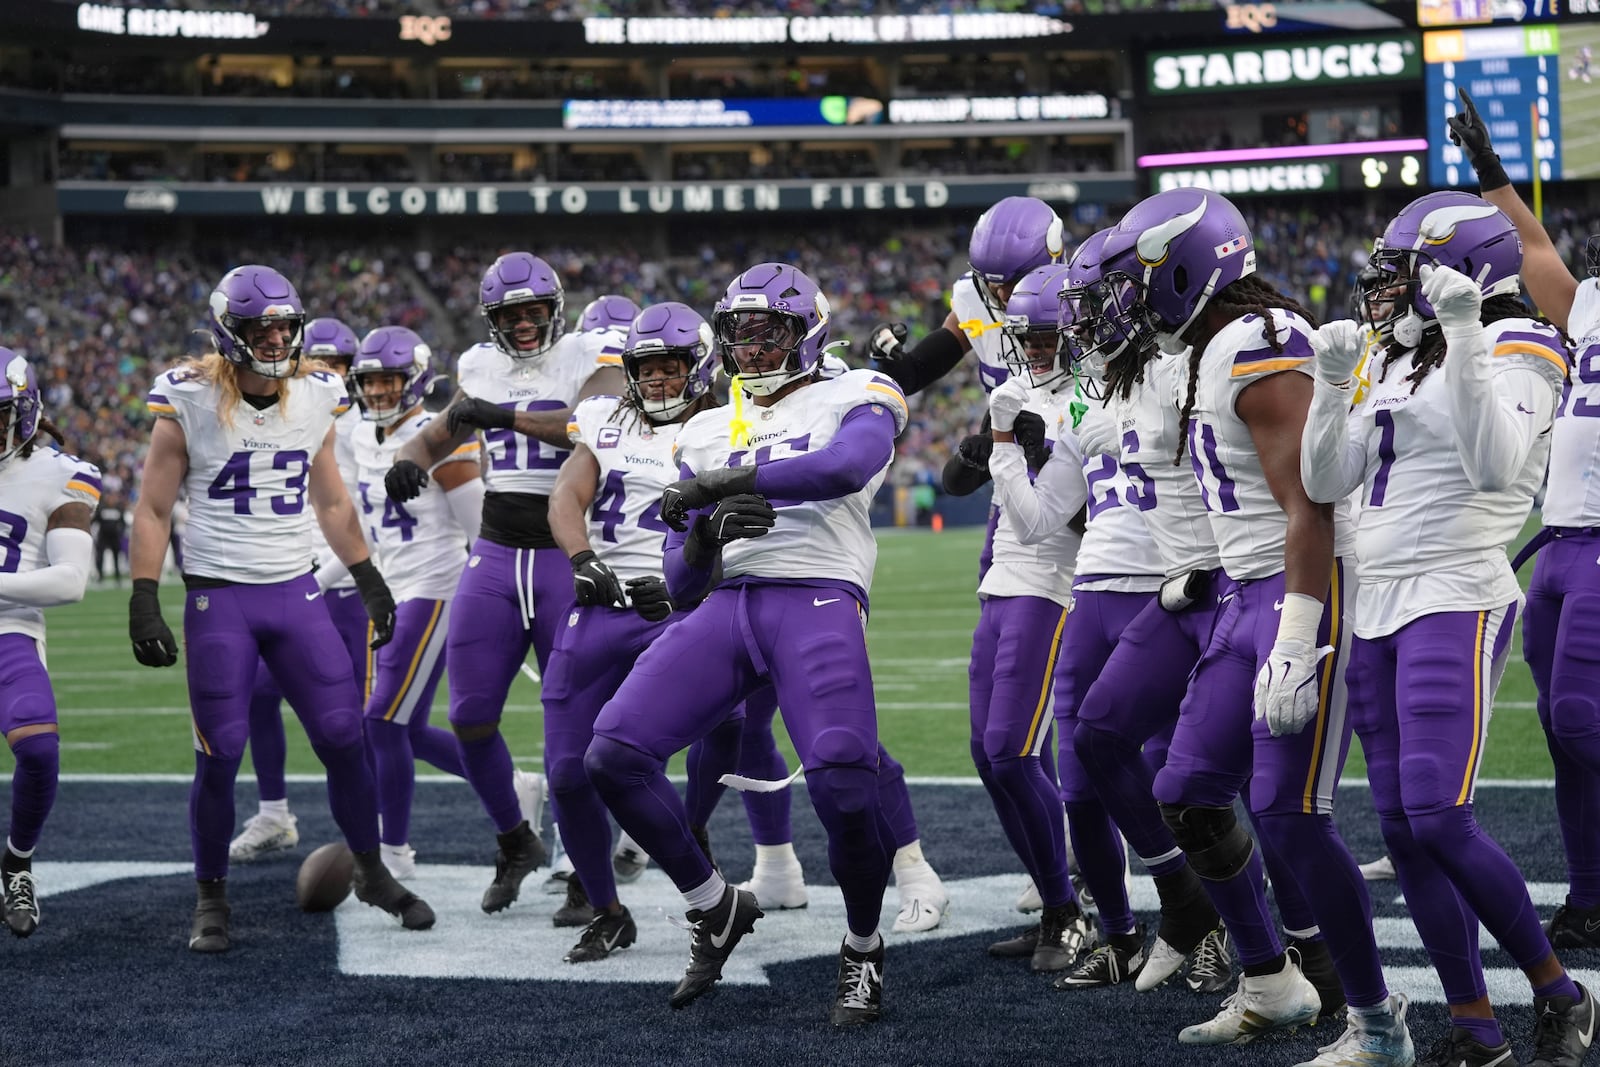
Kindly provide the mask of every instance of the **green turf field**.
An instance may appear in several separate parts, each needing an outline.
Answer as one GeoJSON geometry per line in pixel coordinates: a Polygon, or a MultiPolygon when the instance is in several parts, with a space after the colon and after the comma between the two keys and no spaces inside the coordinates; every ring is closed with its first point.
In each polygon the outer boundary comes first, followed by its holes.
{"type": "MultiPolygon", "coordinates": [[[[943,532],[890,532],[882,536],[869,633],[882,730],[887,745],[914,775],[973,776],[967,741],[967,663],[977,610],[973,592],[981,529],[968,528],[943,532]]],[[[168,670],[150,670],[134,662],[126,634],[126,591],[95,590],[83,603],[50,612],[49,661],[60,707],[63,741],[62,770],[67,773],[190,773],[193,767],[183,664],[168,670]]],[[[1533,706],[1534,692],[1517,640],[1499,699],[1484,776],[1498,778],[1547,778],[1551,770],[1533,706]]],[[[513,683],[504,728],[521,765],[538,767],[542,748],[538,687],[524,676],[513,683]]],[[[291,725],[289,771],[310,773],[320,769],[301,732],[291,725]]],[[[181,622],[181,587],[173,583],[162,590],[169,624],[181,622]]],[[[435,708],[435,722],[444,722],[443,692],[435,708]]],[[[1360,755],[1353,755],[1347,774],[1360,774],[1360,755]]],[[[692,684],[693,666],[685,663],[685,684],[692,684]]]]}

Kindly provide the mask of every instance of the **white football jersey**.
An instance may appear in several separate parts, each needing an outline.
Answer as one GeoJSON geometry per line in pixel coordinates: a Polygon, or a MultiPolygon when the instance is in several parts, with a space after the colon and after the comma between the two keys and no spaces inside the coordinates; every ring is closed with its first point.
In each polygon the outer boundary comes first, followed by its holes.
{"type": "Polygon", "coordinates": [[[589,338],[594,346],[596,362],[601,365],[621,366],[621,354],[625,349],[630,327],[624,324],[606,326],[583,332],[582,336],[589,338]]]}
{"type": "MultiPolygon", "coordinates": [[[[905,429],[908,411],[902,390],[886,376],[867,370],[852,370],[836,378],[819,380],[787,396],[770,407],[757,407],[748,400],[701,412],[689,420],[677,436],[677,463],[695,472],[778,460],[824,448],[832,441],[843,419],[856,408],[871,407],[873,415],[892,419],[895,436],[905,429]],[[737,417],[749,421],[748,437],[733,445],[733,422],[737,417]]],[[[724,577],[755,576],[782,579],[825,579],[851,582],[864,592],[869,591],[878,548],[870,526],[870,505],[888,470],[888,461],[863,489],[843,497],[816,501],[768,500],[777,512],[777,525],[763,537],[732,541],[721,550],[724,577]]]]}
{"type": "MultiPolygon", "coordinates": [[[[1253,383],[1282,371],[1311,374],[1310,324],[1289,310],[1274,307],[1271,312],[1282,351],[1270,347],[1262,317],[1251,313],[1229,323],[1208,343],[1201,361],[1195,401],[1188,430],[1188,452],[1208,513],[1223,569],[1234,580],[1266,578],[1283,571],[1288,517],[1272,496],[1249,430],[1234,408],[1242,391],[1253,383]]],[[[1354,502],[1347,500],[1335,505],[1335,554],[1346,557],[1353,548],[1354,502]]]]}
{"type": "MultiPolygon", "coordinates": [[[[101,476],[97,466],[41,444],[26,460],[18,453],[0,465],[0,573],[27,573],[49,566],[45,542],[49,519],[56,510],[69,503],[84,503],[95,509],[101,496],[101,476]]],[[[43,642],[45,635],[45,620],[42,608],[14,603],[0,596],[0,633],[23,633],[43,642]]]]}
{"type": "Polygon", "coordinates": [[[248,584],[264,584],[289,580],[308,572],[315,558],[310,528],[316,524],[307,489],[311,464],[336,418],[351,405],[344,383],[330,372],[318,371],[290,380],[286,400],[259,412],[243,400],[236,406],[231,427],[219,421],[219,389],[182,366],[159,375],[148,394],[147,405],[153,415],[175,419],[186,434],[189,466],[184,483],[190,508],[184,536],[185,574],[248,584]]]}
{"type": "Polygon", "coordinates": [[[578,404],[568,435],[591,450],[600,468],[600,480],[589,516],[589,539],[592,550],[623,580],[663,574],[663,542],[669,529],[659,516],[662,491],[680,477],[672,453],[682,424],[653,425],[630,407],[623,407],[616,396],[594,396],[578,404]]]}
{"type": "MultiPolygon", "coordinates": [[[[423,412],[389,428],[380,442],[376,424],[362,420],[352,437],[358,476],[356,501],[369,544],[374,547],[384,577],[397,603],[412,599],[451,600],[467,558],[467,535],[456,521],[444,488],[432,480],[415,499],[402,503],[388,498],[384,479],[401,449],[438,415],[423,412]]],[[[439,462],[431,470],[448,463],[467,461],[477,465],[481,451],[477,441],[470,440],[439,462]]]]}
{"type": "MultiPolygon", "coordinates": [[[[1365,639],[1386,636],[1416,618],[1442,611],[1475,611],[1501,607],[1522,595],[1504,549],[1519,535],[1543,477],[1550,449],[1549,423],[1538,427],[1534,444],[1517,477],[1505,490],[1489,492],[1472,487],[1454,433],[1455,414],[1443,367],[1433,369],[1416,387],[1404,378],[1415,368],[1411,354],[1398,357],[1387,369],[1370,368],[1365,394],[1349,414],[1349,439],[1365,442],[1366,474],[1356,535],[1357,578],[1356,633],[1365,639]]],[[[1530,369],[1549,382],[1551,409],[1566,367],[1565,349],[1556,328],[1521,318],[1497,321],[1485,327],[1496,375],[1530,369]]]]}
{"type": "Polygon", "coordinates": [[[1554,425],[1547,488],[1543,506],[1543,523],[1547,526],[1588,528],[1600,525],[1600,280],[1588,278],[1579,283],[1568,321],[1568,335],[1573,338],[1575,354],[1569,382],[1562,397],[1554,425]]]}
{"type": "Polygon", "coordinates": [[[1180,454],[1180,382],[1186,390],[1189,359],[1187,352],[1172,355],[1158,354],[1146,365],[1144,381],[1135,383],[1129,398],[1114,397],[1108,402],[1121,430],[1121,466],[1133,483],[1154,499],[1154,507],[1140,509],[1144,522],[1162,560],[1164,573],[1169,577],[1197,570],[1211,570],[1220,566],[1217,544],[1194,470],[1187,456],[1175,463],[1180,454]]]}
{"type": "MultiPolygon", "coordinates": [[[[1086,509],[1087,527],[1077,554],[1075,588],[1088,591],[1149,592],[1159,589],[1164,571],[1162,559],[1145,521],[1157,504],[1156,486],[1138,464],[1126,467],[1109,454],[1082,457],[1087,491],[1086,509]]],[[[1112,423],[1113,415],[1098,402],[1089,400],[1081,417],[1078,433],[1095,422],[1112,423]]]]}
{"type": "Polygon", "coordinates": [[[1003,331],[1004,315],[996,317],[984,303],[969,272],[956,281],[951,291],[951,307],[962,329],[971,341],[973,351],[978,361],[979,381],[986,392],[991,392],[1010,376],[1009,368],[1002,358],[1003,331]]]}
{"type": "MultiPolygon", "coordinates": [[[[489,343],[476,344],[461,355],[457,369],[460,391],[515,411],[546,412],[572,408],[587,378],[602,364],[598,353],[603,342],[599,332],[565,334],[545,355],[517,361],[489,343]]],[[[506,428],[482,431],[488,459],[484,474],[488,492],[549,496],[559,469],[569,451],[506,428]]]]}
{"type": "MultiPolygon", "coordinates": [[[[357,461],[352,440],[356,429],[363,421],[360,411],[353,406],[336,418],[334,424],[335,436],[334,449],[341,476],[352,502],[359,506],[359,498],[357,492],[357,461]]],[[[312,536],[316,558],[320,560],[327,560],[333,555],[318,523],[312,522],[312,536]]],[[[346,576],[327,588],[339,590],[353,590],[355,586],[354,580],[346,576]]]]}
{"type": "MultiPolygon", "coordinates": [[[[1072,583],[1082,537],[1065,524],[1037,544],[1022,544],[1002,501],[992,541],[992,560],[977,589],[981,598],[991,596],[1033,596],[1047,598],[1065,607],[1071,604],[1072,583]]],[[[1082,470],[1083,462],[1068,411],[1075,394],[1068,379],[1057,392],[1048,387],[1032,389],[1023,409],[1041,415],[1046,426],[1046,439],[1052,450],[1049,464],[1065,463],[1082,470]]]]}

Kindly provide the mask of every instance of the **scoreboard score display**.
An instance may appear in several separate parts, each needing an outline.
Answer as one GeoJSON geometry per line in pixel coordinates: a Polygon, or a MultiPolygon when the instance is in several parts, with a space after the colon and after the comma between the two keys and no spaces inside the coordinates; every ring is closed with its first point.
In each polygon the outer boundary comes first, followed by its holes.
{"type": "Polygon", "coordinates": [[[1427,104],[1429,119],[1429,180],[1436,187],[1476,187],[1476,177],[1462,150],[1449,140],[1444,121],[1458,110],[1457,88],[1468,91],[1486,124],[1509,178],[1518,185],[1532,182],[1536,165],[1541,181],[1574,176],[1563,172],[1561,125],[1562,68],[1559,29],[1552,25],[1499,27],[1431,32],[1424,35],[1427,104]]]}

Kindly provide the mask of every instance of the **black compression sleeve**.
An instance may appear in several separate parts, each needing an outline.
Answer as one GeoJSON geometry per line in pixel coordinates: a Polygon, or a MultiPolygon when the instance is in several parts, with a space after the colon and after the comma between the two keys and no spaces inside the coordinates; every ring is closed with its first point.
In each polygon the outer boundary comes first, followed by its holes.
{"type": "Polygon", "coordinates": [[[905,355],[882,368],[882,372],[894,379],[907,396],[915,394],[941,378],[957,366],[965,353],[960,340],[949,330],[942,326],[935,329],[906,351],[905,355]]]}

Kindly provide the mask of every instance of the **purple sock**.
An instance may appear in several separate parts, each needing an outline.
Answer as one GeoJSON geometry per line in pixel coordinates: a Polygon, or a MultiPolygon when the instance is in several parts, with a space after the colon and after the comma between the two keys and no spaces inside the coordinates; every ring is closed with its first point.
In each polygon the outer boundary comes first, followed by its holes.
{"type": "Polygon", "coordinates": [[[1094,896],[1104,934],[1110,935],[1130,933],[1134,928],[1135,921],[1127,893],[1124,875],[1126,862],[1123,841],[1104,805],[1095,800],[1076,799],[1066,805],[1067,828],[1070,832],[1079,870],[1089,891],[1094,896]]]}
{"type": "Polygon", "coordinates": [[[880,814],[889,828],[893,849],[898,850],[917,841],[920,837],[903,767],[880,744],[878,751],[879,766],[878,783],[880,814]]]}
{"type": "Polygon", "coordinates": [[[502,734],[497,730],[488,736],[469,741],[457,740],[463,774],[478,795],[497,833],[507,833],[523,821],[513,785],[514,766],[502,734]]]}
{"type": "Polygon", "coordinates": [[[437,769],[458,777],[465,777],[460,754],[454,735],[448,730],[413,721],[409,727],[411,747],[415,758],[423,761],[437,769]]]}
{"type": "Polygon", "coordinates": [[[59,735],[55,732],[42,732],[25,737],[12,748],[15,763],[11,791],[10,841],[19,851],[30,851],[37,845],[45,822],[55,802],[59,773],[59,735]]]}
{"type": "Polygon", "coordinates": [[[1188,866],[1187,856],[1179,850],[1176,855],[1170,855],[1159,861],[1152,863],[1146,862],[1145,865],[1148,872],[1153,878],[1175,873],[1188,866]]]}
{"type": "Polygon", "coordinates": [[[705,737],[691,745],[686,756],[687,783],[685,791],[685,805],[690,826],[703,827],[708,825],[711,815],[727,788],[718,781],[722,774],[737,770],[741,737],[744,730],[743,722],[735,718],[729,718],[716,726],[705,737]]]}
{"type": "Polygon", "coordinates": [[[366,746],[358,740],[350,744],[339,746],[312,745],[314,750],[326,769],[328,798],[332,815],[353,853],[370,851],[379,847],[377,792],[369,766],[366,746]]]}
{"type": "Polygon", "coordinates": [[[366,741],[371,753],[375,770],[374,777],[381,820],[381,842],[395,847],[409,842],[409,825],[414,794],[415,762],[409,729],[403,724],[370,718],[365,720],[366,741]]]}
{"type": "Polygon", "coordinates": [[[666,776],[661,762],[648,754],[605,737],[594,737],[585,755],[584,766],[593,785],[622,828],[667,874],[682,893],[705,883],[714,872],[691,833],[683,801],[666,776]]]}
{"type": "Polygon", "coordinates": [[[1533,993],[1535,997],[1545,998],[1556,997],[1571,997],[1575,1003],[1582,1001],[1582,993],[1577,985],[1567,973],[1563,972],[1561,977],[1552,982],[1542,986],[1533,987],[1533,993]]]}
{"type": "Polygon", "coordinates": [[[1482,1045],[1489,1048],[1495,1048],[1505,1043],[1505,1039],[1497,1020],[1493,1017],[1485,1018],[1451,1015],[1451,1024],[1461,1029],[1482,1045]]]}
{"type": "Polygon", "coordinates": [[[228,871],[228,847],[233,834],[235,813],[233,786],[241,762],[240,758],[224,759],[196,751],[196,774],[191,786],[189,805],[191,840],[197,880],[213,880],[226,878],[228,871]]]}
{"type": "Polygon", "coordinates": [[[248,714],[251,761],[258,781],[258,795],[262,801],[285,800],[287,795],[285,776],[287,744],[281,708],[282,695],[262,662],[258,666],[248,714]]]}

